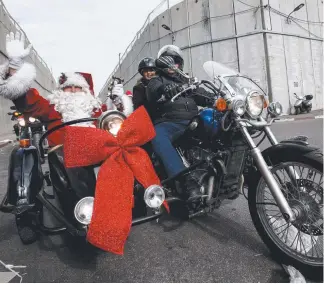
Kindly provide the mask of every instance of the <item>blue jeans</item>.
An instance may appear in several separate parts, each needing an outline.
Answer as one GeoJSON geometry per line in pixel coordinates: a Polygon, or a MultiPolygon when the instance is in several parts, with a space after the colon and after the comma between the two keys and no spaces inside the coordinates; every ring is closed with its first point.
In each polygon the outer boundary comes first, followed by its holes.
{"type": "Polygon", "coordinates": [[[156,137],[152,141],[153,150],[159,157],[161,159],[167,173],[168,177],[172,177],[180,172],[185,169],[183,162],[178,153],[172,144],[172,140],[175,135],[180,133],[184,133],[185,129],[189,123],[188,119],[183,121],[173,122],[163,122],[155,126],[156,133],[156,137]]]}

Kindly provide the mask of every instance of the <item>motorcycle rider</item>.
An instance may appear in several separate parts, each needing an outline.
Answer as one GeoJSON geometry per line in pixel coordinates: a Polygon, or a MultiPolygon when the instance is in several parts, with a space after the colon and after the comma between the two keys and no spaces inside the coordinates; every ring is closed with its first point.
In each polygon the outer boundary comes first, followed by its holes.
{"type": "MultiPolygon", "coordinates": [[[[149,106],[155,113],[153,120],[156,132],[156,137],[152,140],[152,144],[154,151],[162,161],[166,170],[168,177],[174,176],[185,169],[183,162],[176,150],[172,144],[172,139],[180,134],[184,132],[190,121],[194,116],[198,114],[198,108],[197,103],[203,106],[207,104],[206,100],[201,100],[198,96],[194,96],[194,98],[180,97],[173,103],[169,100],[180,91],[179,87],[184,83],[174,71],[163,67],[160,69],[157,62],[158,76],[151,79],[147,87],[147,97],[149,106]]],[[[172,45],[168,45],[161,48],[158,54],[158,59],[163,57],[167,60],[173,59],[175,66],[183,71],[184,63],[182,52],[179,47],[172,45]]],[[[186,196],[190,201],[201,197],[201,193],[199,189],[199,185],[192,176],[187,175],[184,182],[185,186],[186,196]]]]}
{"type": "Polygon", "coordinates": [[[133,99],[134,109],[136,109],[143,105],[148,111],[148,104],[146,96],[146,88],[150,80],[155,76],[156,72],[155,58],[147,57],[141,60],[138,66],[138,71],[142,76],[142,78],[138,80],[137,84],[134,86],[133,91],[133,99]]]}

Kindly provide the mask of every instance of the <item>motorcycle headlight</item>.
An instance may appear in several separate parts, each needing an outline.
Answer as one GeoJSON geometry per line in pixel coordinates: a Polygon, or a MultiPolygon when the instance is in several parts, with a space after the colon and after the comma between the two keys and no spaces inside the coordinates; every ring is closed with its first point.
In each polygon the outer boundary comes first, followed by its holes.
{"type": "Polygon", "coordinates": [[[24,119],[23,118],[19,118],[21,119],[18,119],[18,124],[23,127],[27,124],[26,123],[24,119]]]}
{"type": "Polygon", "coordinates": [[[276,117],[282,114],[283,109],[281,104],[278,102],[273,102],[269,105],[268,110],[269,114],[273,117],[276,117]]]}
{"type": "Polygon", "coordinates": [[[82,199],[76,204],[76,205],[74,209],[74,215],[77,221],[82,224],[85,225],[89,225],[91,221],[93,210],[94,198],[92,197],[86,197],[82,199]]]}
{"type": "Polygon", "coordinates": [[[36,120],[34,117],[29,117],[29,122],[34,123],[36,120]]]}
{"type": "Polygon", "coordinates": [[[255,118],[259,117],[262,113],[264,106],[264,96],[258,92],[256,91],[251,91],[247,97],[246,100],[246,105],[248,114],[253,118],[255,118]]]}
{"type": "Polygon", "coordinates": [[[145,190],[144,196],[144,200],[148,207],[153,208],[159,208],[163,203],[165,199],[165,193],[162,187],[158,185],[152,185],[145,190]]]}
{"type": "Polygon", "coordinates": [[[233,109],[234,113],[240,116],[244,115],[244,114],[246,111],[246,105],[244,101],[242,100],[239,100],[235,101],[233,105],[233,109]]]}
{"type": "Polygon", "coordinates": [[[126,118],[126,116],[122,113],[118,111],[108,111],[101,116],[99,120],[99,127],[104,130],[109,131],[112,135],[117,136],[118,133],[123,123],[126,118]]]}

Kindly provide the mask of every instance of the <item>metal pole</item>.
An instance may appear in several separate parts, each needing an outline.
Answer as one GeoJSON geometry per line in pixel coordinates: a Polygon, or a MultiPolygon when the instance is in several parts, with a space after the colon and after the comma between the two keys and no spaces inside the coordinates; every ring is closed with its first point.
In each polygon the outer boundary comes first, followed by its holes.
{"type": "Polygon", "coordinates": [[[170,25],[172,40],[172,46],[175,42],[175,37],[173,29],[172,18],[172,16],[170,6],[170,0],[167,0],[168,12],[169,13],[170,25]]]}
{"type": "MultiPolygon", "coordinates": [[[[213,37],[212,30],[211,13],[210,2],[208,2],[208,6],[209,18],[209,26],[210,38],[212,41],[213,37]]],[[[211,52],[212,58],[210,59],[214,60],[214,56],[213,43],[211,43],[211,52]]]]}
{"type": "Polygon", "coordinates": [[[122,77],[121,74],[121,53],[119,53],[119,65],[120,77],[122,77]]]}
{"type": "Polygon", "coordinates": [[[188,45],[189,49],[189,53],[188,51],[189,57],[189,73],[190,77],[193,77],[192,66],[192,61],[191,44],[191,37],[189,21],[189,14],[188,5],[189,7],[188,1],[190,0],[186,0],[186,7],[187,17],[188,33],[189,47],[188,45]]]}
{"type": "Polygon", "coordinates": [[[265,57],[266,70],[267,74],[268,88],[269,101],[271,102],[273,101],[272,86],[271,76],[270,71],[269,56],[268,45],[266,29],[264,12],[263,1],[264,0],[260,0],[261,17],[262,21],[263,39],[264,43],[265,57]]]}
{"type": "Polygon", "coordinates": [[[240,72],[240,63],[239,50],[238,41],[237,34],[236,19],[235,12],[236,14],[235,9],[235,7],[234,0],[233,0],[232,4],[233,10],[233,15],[235,32],[236,50],[237,58],[237,62],[238,72],[240,72]]]}

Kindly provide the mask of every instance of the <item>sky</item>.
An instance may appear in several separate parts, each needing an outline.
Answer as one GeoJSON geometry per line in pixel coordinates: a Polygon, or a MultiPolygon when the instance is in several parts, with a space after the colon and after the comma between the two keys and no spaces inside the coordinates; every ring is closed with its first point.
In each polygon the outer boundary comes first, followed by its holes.
{"type": "Polygon", "coordinates": [[[123,53],[145,21],[149,14],[162,0],[3,0],[8,11],[24,30],[36,50],[53,72],[55,79],[63,72],[75,71],[92,73],[94,81],[95,92],[98,94],[110,74],[118,63],[119,53],[123,53]]]}

